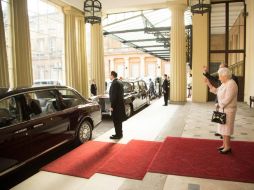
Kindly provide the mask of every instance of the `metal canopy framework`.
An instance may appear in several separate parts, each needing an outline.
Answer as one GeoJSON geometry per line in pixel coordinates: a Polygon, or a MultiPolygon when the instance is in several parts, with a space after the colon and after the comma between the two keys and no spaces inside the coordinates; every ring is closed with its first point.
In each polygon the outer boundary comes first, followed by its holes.
{"type": "MultiPolygon", "coordinates": [[[[170,61],[170,42],[171,20],[171,13],[169,9],[160,9],[156,10],[152,10],[131,12],[115,14],[108,15],[103,21],[104,36],[110,36],[128,46],[139,50],[143,52],[159,58],[166,61],[170,61]]],[[[191,21],[191,14],[189,10],[185,12],[185,19],[187,47],[187,56],[191,55],[191,36],[192,32],[191,21]]],[[[191,61],[188,56],[187,61],[191,61]]]]}

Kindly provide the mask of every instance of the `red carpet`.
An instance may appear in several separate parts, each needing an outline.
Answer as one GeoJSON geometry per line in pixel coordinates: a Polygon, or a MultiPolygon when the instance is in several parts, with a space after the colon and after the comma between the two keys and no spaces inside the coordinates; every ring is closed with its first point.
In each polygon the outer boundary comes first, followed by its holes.
{"type": "Polygon", "coordinates": [[[160,146],[163,143],[157,142],[148,141],[136,140],[132,140],[116,154],[107,161],[98,171],[100,173],[108,174],[127,178],[138,179],[143,179],[152,160],[155,154],[158,150],[160,146]]]}
{"type": "Polygon", "coordinates": [[[152,172],[176,175],[195,177],[222,180],[236,181],[254,183],[254,143],[252,142],[232,141],[232,154],[226,155],[219,154],[216,149],[218,147],[221,145],[221,141],[217,140],[210,140],[198,139],[186,138],[168,137],[165,141],[156,155],[148,171],[152,172]]]}
{"type": "Polygon", "coordinates": [[[89,141],[70,152],[47,165],[42,168],[42,170],[68,175],[86,178],[90,178],[98,169],[99,167],[103,165],[106,160],[107,160],[124,146],[126,146],[122,144],[110,143],[99,142],[97,141],[89,141]]]}

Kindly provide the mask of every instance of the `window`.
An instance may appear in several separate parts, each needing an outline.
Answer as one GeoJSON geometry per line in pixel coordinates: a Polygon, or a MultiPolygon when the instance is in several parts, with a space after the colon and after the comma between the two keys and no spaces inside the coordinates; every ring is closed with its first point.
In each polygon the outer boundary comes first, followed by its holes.
{"type": "Polygon", "coordinates": [[[12,88],[14,84],[13,77],[13,67],[12,50],[12,43],[11,32],[12,28],[11,17],[10,6],[11,8],[11,1],[9,0],[1,0],[3,13],[4,25],[5,32],[6,46],[7,53],[8,65],[9,73],[10,85],[12,88]]]}
{"type": "Polygon", "coordinates": [[[143,91],[147,90],[147,88],[145,82],[141,81],[139,81],[141,91],[143,91]]]}
{"type": "MultiPolygon", "coordinates": [[[[245,41],[246,25],[245,27],[246,20],[246,16],[245,12],[246,10],[246,6],[243,0],[233,1],[212,2],[212,10],[210,16],[210,54],[209,65],[210,73],[217,73],[218,68],[221,63],[227,65],[234,75],[238,77],[238,101],[243,101],[244,97],[244,82],[243,84],[244,79],[245,61],[244,57],[245,53],[245,41]]],[[[208,100],[214,100],[213,96],[210,92],[209,95],[208,100]]]]}
{"type": "Polygon", "coordinates": [[[19,107],[16,102],[15,98],[11,97],[12,98],[3,99],[5,100],[0,101],[0,128],[12,125],[17,123],[21,121],[21,116],[19,107]]]}
{"type": "Polygon", "coordinates": [[[63,84],[65,83],[64,76],[65,71],[64,64],[64,16],[60,7],[58,7],[48,1],[40,0],[28,0],[28,8],[30,31],[32,57],[33,77],[34,80],[54,80],[59,81],[63,84]]]}
{"type": "Polygon", "coordinates": [[[58,101],[62,102],[66,108],[69,108],[74,107],[81,104],[84,104],[85,102],[81,97],[74,92],[75,91],[64,89],[66,90],[59,90],[58,96],[58,98],[59,96],[58,101]]]}
{"type": "Polygon", "coordinates": [[[132,92],[132,85],[131,84],[127,82],[123,82],[124,93],[127,93],[132,92]]]}
{"type": "Polygon", "coordinates": [[[41,113],[42,115],[42,108],[40,104],[40,100],[37,96],[36,93],[32,92],[34,93],[28,93],[24,94],[26,102],[27,110],[28,113],[25,113],[29,115],[29,119],[30,117],[32,120],[32,118],[40,116],[41,113]]]}
{"type": "Polygon", "coordinates": [[[134,85],[134,92],[138,93],[139,91],[139,86],[138,82],[135,82],[134,85]]]}

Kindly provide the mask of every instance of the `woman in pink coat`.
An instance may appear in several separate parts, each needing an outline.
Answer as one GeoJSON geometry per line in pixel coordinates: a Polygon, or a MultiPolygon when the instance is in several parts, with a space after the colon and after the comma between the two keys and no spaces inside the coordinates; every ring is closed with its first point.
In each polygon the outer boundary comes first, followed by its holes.
{"type": "Polygon", "coordinates": [[[227,68],[220,68],[218,71],[219,76],[219,80],[220,80],[222,84],[217,88],[213,87],[210,82],[206,79],[205,81],[209,88],[210,88],[210,92],[217,94],[218,102],[217,106],[219,107],[219,111],[222,112],[224,111],[226,114],[226,123],[224,124],[219,124],[218,131],[223,137],[223,142],[222,146],[217,149],[223,154],[226,154],[231,152],[230,140],[230,136],[233,134],[234,128],[234,124],[237,107],[237,99],[238,89],[237,85],[233,79],[231,79],[232,75],[231,71],[227,68]]]}

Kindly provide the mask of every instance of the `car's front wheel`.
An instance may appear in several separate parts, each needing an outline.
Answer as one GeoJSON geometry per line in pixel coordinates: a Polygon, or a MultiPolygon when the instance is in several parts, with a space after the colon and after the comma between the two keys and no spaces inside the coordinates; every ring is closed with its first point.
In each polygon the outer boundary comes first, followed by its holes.
{"type": "Polygon", "coordinates": [[[131,117],[133,111],[132,108],[131,104],[126,104],[125,107],[125,113],[127,117],[127,118],[131,117]]]}
{"type": "Polygon", "coordinates": [[[77,142],[80,144],[85,143],[83,142],[89,141],[92,137],[92,127],[90,122],[88,121],[83,121],[79,127],[77,137],[77,142]]]}

